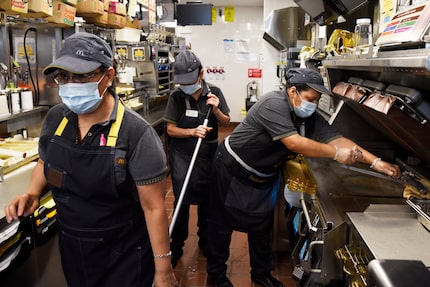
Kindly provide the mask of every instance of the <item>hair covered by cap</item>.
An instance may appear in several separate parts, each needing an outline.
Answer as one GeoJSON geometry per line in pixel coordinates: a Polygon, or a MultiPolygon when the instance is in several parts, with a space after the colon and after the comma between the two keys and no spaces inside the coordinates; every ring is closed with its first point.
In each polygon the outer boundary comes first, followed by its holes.
{"type": "Polygon", "coordinates": [[[311,69],[303,68],[290,68],[287,72],[285,77],[288,84],[291,85],[304,84],[315,90],[320,93],[331,94],[331,92],[326,88],[325,88],[323,79],[319,72],[311,69]]]}
{"type": "Polygon", "coordinates": [[[174,65],[175,69],[174,82],[178,84],[184,84],[186,85],[195,83],[197,79],[200,72],[201,63],[199,59],[193,52],[189,50],[185,50],[180,53],[176,56],[174,65]]]}
{"type": "Polygon", "coordinates": [[[60,50],[58,58],[44,69],[43,72],[45,75],[53,72],[58,69],[62,69],[72,73],[81,74],[90,72],[95,70],[101,66],[109,67],[113,66],[113,54],[112,50],[107,42],[98,36],[87,32],[78,32],[65,39],[62,49],[60,50]]]}

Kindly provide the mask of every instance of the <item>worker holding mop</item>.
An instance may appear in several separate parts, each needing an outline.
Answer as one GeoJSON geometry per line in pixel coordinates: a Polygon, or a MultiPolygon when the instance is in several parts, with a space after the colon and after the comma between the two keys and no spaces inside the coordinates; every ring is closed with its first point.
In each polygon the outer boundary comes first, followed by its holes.
{"type": "Polygon", "coordinates": [[[169,97],[164,118],[167,123],[167,132],[169,136],[168,153],[171,172],[173,190],[175,197],[174,205],[177,216],[171,234],[172,267],[175,267],[179,258],[183,255],[183,249],[184,243],[188,236],[189,205],[198,205],[198,226],[199,246],[205,255],[207,235],[208,187],[211,183],[210,177],[213,158],[218,144],[218,126],[228,126],[230,122],[229,109],[221,89],[208,83],[203,79],[204,71],[201,63],[197,56],[188,49],[178,54],[175,59],[174,83],[180,85],[169,97]],[[191,176],[186,181],[187,170],[193,162],[191,176]],[[184,192],[182,204],[177,205],[182,191],[184,192]],[[197,145],[198,149],[195,161],[191,161],[197,145]],[[206,115],[208,124],[204,124],[206,115]],[[183,191],[184,181],[187,185],[183,191]],[[197,144],[200,138],[201,143],[197,144]]]}

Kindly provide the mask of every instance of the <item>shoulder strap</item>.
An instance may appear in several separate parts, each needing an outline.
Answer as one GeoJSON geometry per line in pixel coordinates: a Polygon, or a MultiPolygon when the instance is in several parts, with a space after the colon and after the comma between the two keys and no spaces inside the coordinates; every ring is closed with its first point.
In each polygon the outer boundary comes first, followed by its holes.
{"type": "Polygon", "coordinates": [[[55,133],[56,136],[61,136],[65,128],[68,123],[68,119],[65,117],[63,117],[62,121],[61,121],[56,130],[55,133]]]}
{"type": "MultiPolygon", "coordinates": [[[[118,102],[117,111],[117,116],[116,120],[112,125],[109,132],[107,142],[107,144],[105,145],[113,147],[115,146],[117,141],[118,135],[121,125],[125,111],[125,109],[124,105],[120,102],[118,102]]],[[[64,130],[68,123],[68,119],[65,117],[63,117],[55,132],[56,137],[57,136],[61,136],[64,131],[64,130]]]]}
{"type": "Polygon", "coordinates": [[[117,116],[116,120],[112,125],[109,132],[107,141],[106,145],[109,146],[113,147],[115,146],[117,141],[118,135],[122,122],[125,111],[125,107],[119,100],[117,110],[117,116]]]}

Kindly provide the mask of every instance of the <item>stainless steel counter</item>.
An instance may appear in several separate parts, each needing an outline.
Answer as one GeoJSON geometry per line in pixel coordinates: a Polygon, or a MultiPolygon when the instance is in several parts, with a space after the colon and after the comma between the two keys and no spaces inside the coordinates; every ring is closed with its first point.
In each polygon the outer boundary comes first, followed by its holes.
{"type": "MultiPolygon", "coordinates": [[[[342,168],[337,162],[331,159],[313,158],[307,158],[308,164],[314,176],[317,183],[319,201],[324,212],[328,220],[333,222],[335,227],[345,220],[347,212],[362,212],[371,204],[401,204],[405,202],[402,196],[404,185],[387,180],[366,175],[350,170],[342,168]]],[[[363,168],[369,168],[368,165],[356,164],[363,168]]]]}
{"type": "Polygon", "coordinates": [[[163,123],[163,119],[165,111],[165,105],[157,105],[159,106],[151,107],[148,111],[144,111],[142,110],[137,112],[146,120],[146,121],[154,127],[155,127],[163,123]]]}
{"type": "MultiPolygon", "coordinates": [[[[363,260],[360,264],[367,265],[368,260],[375,259],[421,260],[429,267],[430,253],[426,252],[430,237],[430,233],[419,223],[416,213],[405,202],[403,195],[404,184],[367,175],[342,167],[336,162],[331,159],[313,158],[307,158],[308,164],[317,182],[317,196],[311,205],[314,210],[320,211],[319,216],[322,227],[319,231],[317,240],[323,240],[320,271],[312,280],[326,286],[334,286],[335,282],[342,282],[349,286],[346,282],[355,278],[344,271],[347,264],[342,262],[338,255],[338,251],[349,248],[353,255],[358,251],[363,260]],[[328,222],[324,225],[322,221],[328,222]]],[[[368,165],[360,164],[354,164],[356,166],[370,170],[368,165]]]]}
{"type": "Polygon", "coordinates": [[[418,222],[416,213],[408,206],[402,205],[372,205],[364,212],[347,213],[348,221],[352,224],[354,229],[358,232],[361,239],[369,249],[376,259],[384,259],[388,260],[392,259],[407,260],[421,260],[428,268],[430,265],[430,252],[428,252],[428,248],[430,240],[430,232],[427,230],[418,222]]]}

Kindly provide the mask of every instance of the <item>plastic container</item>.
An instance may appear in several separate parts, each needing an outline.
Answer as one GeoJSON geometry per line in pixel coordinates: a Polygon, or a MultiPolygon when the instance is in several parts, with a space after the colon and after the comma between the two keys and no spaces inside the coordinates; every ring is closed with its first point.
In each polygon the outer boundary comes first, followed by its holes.
{"type": "Polygon", "coordinates": [[[33,94],[31,90],[24,90],[22,91],[21,92],[21,107],[23,111],[33,110],[33,94]]]}
{"type": "Polygon", "coordinates": [[[361,18],[356,20],[356,24],[354,32],[355,36],[355,40],[356,50],[358,54],[368,53],[367,52],[369,47],[373,45],[373,35],[372,30],[371,19],[369,18],[361,18]]]}
{"type": "Polygon", "coordinates": [[[120,29],[116,29],[115,32],[116,41],[123,42],[140,42],[141,36],[141,32],[143,32],[139,29],[125,27],[125,28],[120,29]]]}
{"type": "Polygon", "coordinates": [[[14,90],[11,94],[11,109],[12,113],[19,113],[21,110],[21,106],[20,91],[18,90],[14,90]]]}
{"type": "Polygon", "coordinates": [[[0,90],[0,116],[9,115],[10,115],[10,101],[9,96],[10,96],[7,90],[0,90]]]}

